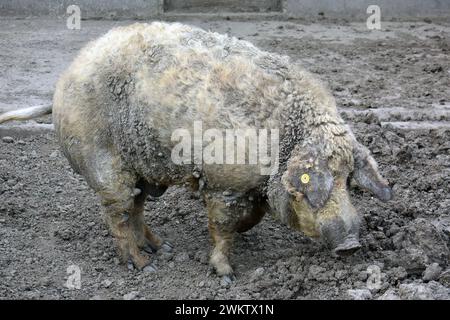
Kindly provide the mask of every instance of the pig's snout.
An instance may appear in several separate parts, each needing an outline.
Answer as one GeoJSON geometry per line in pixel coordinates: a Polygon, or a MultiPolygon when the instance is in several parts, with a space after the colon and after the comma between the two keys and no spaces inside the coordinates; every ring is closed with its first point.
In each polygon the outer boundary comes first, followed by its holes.
{"type": "Polygon", "coordinates": [[[321,226],[320,231],[323,238],[331,250],[336,254],[340,256],[348,256],[352,254],[358,250],[361,246],[359,239],[359,221],[357,217],[353,217],[350,221],[346,221],[341,217],[337,217],[320,224],[321,226]]]}

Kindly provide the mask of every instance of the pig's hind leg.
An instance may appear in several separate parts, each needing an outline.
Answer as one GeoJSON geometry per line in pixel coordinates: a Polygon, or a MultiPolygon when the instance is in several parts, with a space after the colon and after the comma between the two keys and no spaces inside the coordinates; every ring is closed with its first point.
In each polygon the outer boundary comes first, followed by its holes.
{"type": "Polygon", "coordinates": [[[148,266],[154,269],[150,264],[150,259],[141,253],[141,249],[145,243],[145,239],[142,232],[135,232],[139,229],[144,230],[143,222],[137,220],[135,216],[140,214],[141,209],[134,193],[134,185],[133,188],[124,188],[121,190],[103,190],[99,193],[102,199],[104,214],[105,219],[117,245],[123,262],[132,263],[137,269],[142,269],[148,266]]]}
{"type": "Polygon", "coordinates": [[[142,183],[142,181],[138,181],[132,188],[123,186],[123,190],[119,192],[103,192],[101,193],[106,213],[105,217],[112,233],[117,241],[123,260],[127,261],[137,268],[152,271],[156,270],[155,266],[151,264],[149,258],[141,254],[141,249],[148,253],[152,253],[160,249],[167,251],[172,250],[172,245],[168,242],[163,240],[158,236],[152,232],[144,220],[144,209],[145,201],[151,190],[146,183],[142,183]]]}
{"type": "Polygon", "coordinates": [[[85,157],[80,170],[90,186],[97,192],[101,199],[103,215],[111,233],[114,237],[116,243],[122,260],[130,263],[139,269],[149,268],[154,269],[146,255],[142,254],[141,249],[146,249],[150,245],[156,246],[160,245],[160,240],[152,234],[149,228],[145,225],[143,215],[145,198],[148,194],[148,190],[144,188],[140,189],[138,184],[139,180],[132,170],[128,170],[123,164],[120,157],[111,154],[110,150],[102,149],[91,150],[88,156],[85,157]]]}
{"type": "Polygon", "coordinates": [[[148,253],[153,253],[161,249],[168,252],[172,250],[173,247],[171,243],[167,241],[163,241],[160,237],[153,233],[144,220],[144,209],[145,201],[148,196],[157,197],[161,196],[165,191],[168,188],[164,186],[157,186],[149,183],[142,179],[137,182],[135,190],[137,194],[134,199],[134,211],[130,218],[131,220],[131,225],[137,238],[138,246],[148,253]]]}
{"type": "Polygon", "coordinates": [[[229,261],[233,239],[239,223],[239,218],[242,207],[239,206],[237,197],[229,197],[223,196],[222,192],[205,192],[205,199],[208,211],[208,226],[210,235],[213,243],[213,247],[210,258],[210,263],[218,275],[222,277],[225,282],[230,282],[234,280],[234,273],[229,261]]]}

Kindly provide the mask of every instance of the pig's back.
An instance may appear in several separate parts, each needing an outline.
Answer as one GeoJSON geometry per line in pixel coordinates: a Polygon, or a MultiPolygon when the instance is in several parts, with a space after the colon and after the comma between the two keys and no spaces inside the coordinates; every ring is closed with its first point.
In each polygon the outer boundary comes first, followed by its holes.
{"type": "Polygon", "coordinates": [[[203,120],[204,127],[225,128],[278,126],[277,110],[280,103],[280,89],[288,72],[289,58],[261,51],[248,42],[227,36],[176,23],[171,24],[155,22],[151,24],[136,24],[126,27],[115,28],[102,37],[89,44],[80,54],[69,69],[71,77],[88,88],[98,105],[104,105],[107,109],[104,115],[116,114],[121,108],[137,108],[155,128],[161,128],[163,132],[187,126],[194,120],[203,120]]]}

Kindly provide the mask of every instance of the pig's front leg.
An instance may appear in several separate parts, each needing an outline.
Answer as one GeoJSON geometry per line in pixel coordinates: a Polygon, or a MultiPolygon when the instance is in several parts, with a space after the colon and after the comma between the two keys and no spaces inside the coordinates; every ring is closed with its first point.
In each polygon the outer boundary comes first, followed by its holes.
{"type": "Polygon", "coordinates": [[[226,202],[218,197],[212,196],[207,200],[208,216],[208,226],[213,245],[213,249],[210,258],[210,263],[214,268],[216,272],[219,276],[223,276],[225,281],[231,282],[234,278],[233,270],[229,262],[229,258],[234,235],[236,222],[234,220],[233,213],[234,213],[232,208],[226,206],[226,202]]]}
{"type": "Polygon", "coordinates": [[[242,219],[247,212],[252,211],[252,207],[247,198],[241,195],[224,192],[205,192],[205,199],[208,211],[208,225],[213,244],[213,248],[210,259],[210,263],[214,268],[217,274],[223,277],[224,282],[231,282],[234,278],[233,270],[230,264],[229,259],[231,251],[234,234],[239,231],[244,231],[242,227],[250,228],[242,223],[242,219]]]}

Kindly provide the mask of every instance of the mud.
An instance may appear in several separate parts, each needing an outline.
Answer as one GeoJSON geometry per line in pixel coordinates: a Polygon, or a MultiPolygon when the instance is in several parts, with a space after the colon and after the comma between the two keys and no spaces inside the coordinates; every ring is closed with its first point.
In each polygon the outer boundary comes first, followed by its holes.
{"type": "MultiPolygon", "coordinates": [[[[173,253],[157,253],[152,256],[159,270],[148,273],[131,271],[119,264],[112,240],[99,213],[98,200],[81,177],[75,174],[59,151],[47,117],[23,124],[15,123],[0,126],[0,298],[51,299],[167,299],[171,298],[230,299],[258,298],[266,299],[450,299],[450,293],[450,47],[450,24],[442,22],[385,22],[381,31],[368,31],[363,23],[316,21],[238,21],[226,20],[194,20],[184,21],[219,32],[226,32],[251,41],[265,49],[290,55],[328,83],[336,98],[343,116],[352,127],[358,139],[369,148],[380,165],[381,171],[393,185],[396,199],[385,204],[356,188],[351,189],[352,201],[362,217],[362,249],[350,258],[333,257],[321,243],[312,241],[267,216],[260,225],[236,238],[233,258],[237,279],[232,285],[221,283],[208,266],[209,241],[206,213],[199,198],[184,188],[170,188],[164,196],[147,202],[145,218],[157,233],[175,245],[173,253]],[[66,288],[67,268],[72,265],[81,267],[81,289],[66,288]]],[[[50,102],[58,74],[69,64],[81,46],[114,26],[128,24],[132,21],[82,21],[82,30],[67,30],[64,20],[26,19],[10,19],[0,21],[0,111],[50,102]]]]}

